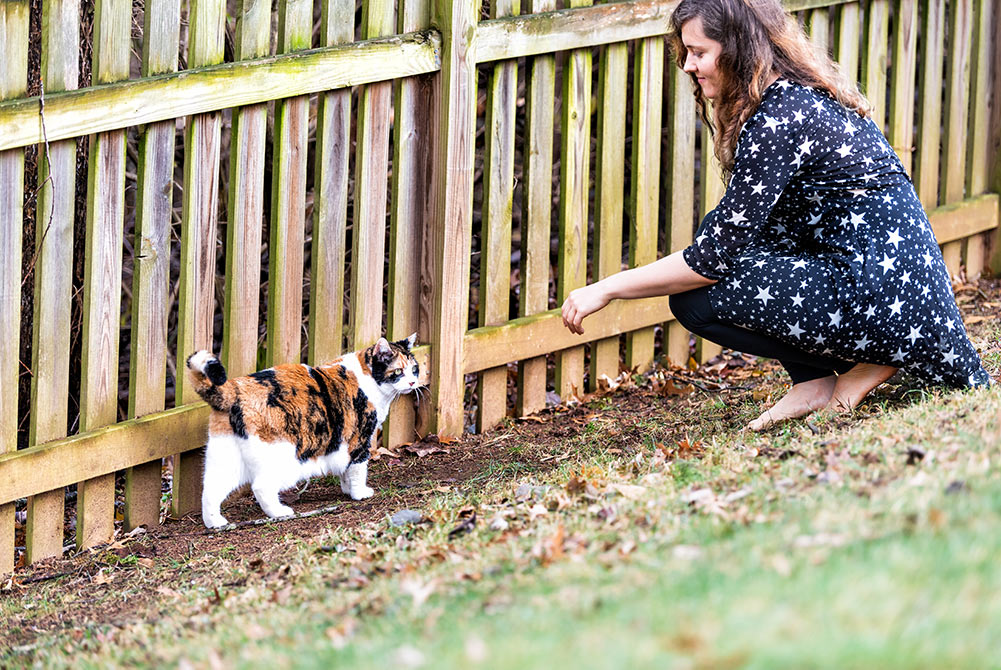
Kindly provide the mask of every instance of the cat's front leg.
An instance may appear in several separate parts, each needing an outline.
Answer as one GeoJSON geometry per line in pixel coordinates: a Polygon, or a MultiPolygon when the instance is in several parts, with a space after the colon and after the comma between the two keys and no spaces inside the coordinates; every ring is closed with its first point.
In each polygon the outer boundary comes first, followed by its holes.
{"type": "Polygon", "coordinates": [[[348,495],[354,500],[359,500],[374,496],[374,491],[371,487],[367,486],[367,476],[368,460],[350,464],[346,471],[341,474],[341,484],[342,492],[348,495]]]}

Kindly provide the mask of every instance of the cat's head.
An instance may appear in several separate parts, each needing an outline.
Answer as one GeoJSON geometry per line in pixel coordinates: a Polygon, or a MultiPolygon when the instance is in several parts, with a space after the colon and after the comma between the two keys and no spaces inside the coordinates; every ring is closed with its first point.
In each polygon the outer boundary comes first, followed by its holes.
{"type": "Polygon", "coordinates": [[[370,349],[372,378],[381,385],[390,385],[398,393],[408,393],[419,387],[419,366],[412,353],[412,349],[416,342],[417,333],[393,343],[384,338],[380,338],[370,349]]]}

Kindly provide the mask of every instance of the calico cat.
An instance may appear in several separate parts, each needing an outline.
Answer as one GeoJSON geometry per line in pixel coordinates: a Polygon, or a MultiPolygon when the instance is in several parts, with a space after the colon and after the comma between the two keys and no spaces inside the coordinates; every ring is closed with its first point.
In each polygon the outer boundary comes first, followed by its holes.
{"type": "Polygon", "coordinates": [[[213,409],[210,417],[203,479],[202,514],[205,527],[216,528],[228,524],[219,507],[234,489],[248,482],[262,510],[271,518],[292,515],[294,511],[279,501],[279,493],[310,477],[327,474],[339,475],[342,491],[357,501],[375,493],[366,483],[369,451],[395,397],[418,389],[419,367],[411,353],[417,335],[392,343],[383,338],[369,348],[343,356],[319,367],[297,364],[281,365],[229,381],[219,359],[207,351],[196,352],[187,359],[187,367],[196,391],[213,409]]]}

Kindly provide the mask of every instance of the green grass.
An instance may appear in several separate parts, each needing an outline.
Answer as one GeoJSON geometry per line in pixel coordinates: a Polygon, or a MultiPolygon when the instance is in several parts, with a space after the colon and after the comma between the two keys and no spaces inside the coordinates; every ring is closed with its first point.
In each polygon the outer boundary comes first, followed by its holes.
{"type": "MultiPolygon", "coordinates": [[[[441,495],[423,509],[436,523],[394,529],[384,522],[355,529],[336,528],[308,541],[296,540],[285,570],[225,560],[225,549],[184,564],[194,575],[199,561],[214,561],[214,582],[171,583],[175,591],[149,620],[82,627],[39,638],[32,649],[0,653],[0,666],[36,663],[45,667],[177,666],[182,660],[196,667],[395,668],[984,668],[1001,664],[1001,388],[949,394],[935,391],[905,394],[903,401],[877,397],[855,418],[820,416],[756,436],[724,427],[754,416],[757,403],[681,400],[643,422],[634,444],[625,444],[600,414],[578,434],[551,448],[569,457],[547,473],[519,462],[489,466],[463,490],[441,495]],[[658,444],[682,434],[703,449],[681,460],[665,460],[658,444]],[[476,506],[479,522],[474,532],[449,539],[461,509],[476,506]],[[543,498],[516,502],[514,492],[520,484],[550,485],[543,498]],[[908,451],[923,450],[923,459],[908,464],[908,451]],[[508,528],[492,531],[490,523],[501,516],[508,528]]],[[[0,600],[0,623],[31,620],[30,596],[0,600]]],[[[37,590],[49,611],[66,606],[55,584],[37,590]]]]}

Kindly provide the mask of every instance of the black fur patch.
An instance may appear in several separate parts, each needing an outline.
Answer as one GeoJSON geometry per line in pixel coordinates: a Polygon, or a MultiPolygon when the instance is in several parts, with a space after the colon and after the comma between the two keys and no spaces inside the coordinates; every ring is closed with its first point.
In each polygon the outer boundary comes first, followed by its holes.
{"type": "Polygon", "coordinates": [[[363,462],[369,459],[371,441],[378,424],[377,413],[374,409],[363,414],[359,414],[359,443],[357,448],[350,453],[351,464],[363,462]]]}
{"type": "Polygon", "coordinates": [[[213,385],[220,386],[226,383],[227,377],[225,369],[218,358],[213,357],[205,366],[205,375],[213,385]]]}
{"type": "Polygon", "coordinates": [[[249,376],[254,379],[260,384],[270,386],[270,389],[267,401],[268,406],[275,407],[279,407],[283,404],[281,402],[282,388],[277,380],[275,371],[272,369],[267,369],[262,371],[253,373],[249,376]]]}
{"type": "Polygon", "coordinates": [[[330,439],[326,449],[324,455],[332,453],[339,447],[342,438],[344,425],[343,416],[334,406],[329,392],[326,374],[315,368],[309,368],[310,375],[317,385],[317,393],[320,397],[326,416],[328,426],[330,430],[330,439]]]}
{"type": "Polygon", "coordinates": [[[229,422],[234,434],[244,439],[248,437],[241,406],[238,401],[231,406],[229,413],[229,422]]]}

